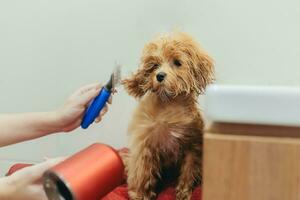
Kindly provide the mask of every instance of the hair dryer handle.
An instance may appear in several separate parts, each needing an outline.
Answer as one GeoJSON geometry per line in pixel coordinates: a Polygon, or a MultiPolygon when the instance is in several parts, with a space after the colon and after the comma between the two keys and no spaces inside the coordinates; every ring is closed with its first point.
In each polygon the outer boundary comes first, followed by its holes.
{"type": "Polygon", "coordinates": [[[90,124],[92,124],[94,121],[99,115],[101,111],[106,104],[111,94],[111,91],[109,91],[104,87],[103,87],[99,94],[92,102],[86,111],[81,124],[81,127],[84,129],[88,128],[90,124]]]}

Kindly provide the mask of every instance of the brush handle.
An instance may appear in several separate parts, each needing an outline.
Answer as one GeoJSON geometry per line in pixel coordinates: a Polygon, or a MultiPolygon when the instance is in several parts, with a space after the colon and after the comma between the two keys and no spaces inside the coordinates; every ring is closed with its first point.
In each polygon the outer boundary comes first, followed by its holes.
{"type": "Polygon", "coordinates": [[[99,115],[101,111],[106,104],[111,94],[111,91],[106,89],[107,88],[103,87],[100,92],[98,96],[94,98],[94,99],[86,111],[81,124],[81,127],[84,129],[88,128],[90,124],[92,124],[94,121],[99,115]]]}

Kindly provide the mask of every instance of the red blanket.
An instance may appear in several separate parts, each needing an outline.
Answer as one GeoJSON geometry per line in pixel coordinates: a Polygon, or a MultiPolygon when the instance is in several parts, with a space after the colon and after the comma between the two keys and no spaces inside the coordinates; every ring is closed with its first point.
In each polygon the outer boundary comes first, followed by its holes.
{"type": "MultiPolygon", "coordinates": [[[[127,191],[127,185],[125,184],[118,187],[110,193],[103,198],[102,200],[129,200],[128,194],[127,191]]],[[[167,186],[158,196],[157,200],[175,200],[175,191],[174,187],[170,186],[167,186]]],[[[191,200],[201,200],[201,191],[200,187],[197,187],[194,191],[191,200]]]]}

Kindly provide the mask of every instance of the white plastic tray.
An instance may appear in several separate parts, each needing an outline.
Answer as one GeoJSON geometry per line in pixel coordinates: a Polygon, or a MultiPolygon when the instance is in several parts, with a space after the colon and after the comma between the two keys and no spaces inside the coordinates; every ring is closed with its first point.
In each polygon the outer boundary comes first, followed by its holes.
{"type": "Polygon", "coordinates": [[[300,126],[300,88],[294,87],[271,87],[249,86],[214,85],[212,85],[207,88],[206,95],[204,99],[204,108],[206,117],[211,120],[217,122],[241,123],[275,125],[300,126]]]}

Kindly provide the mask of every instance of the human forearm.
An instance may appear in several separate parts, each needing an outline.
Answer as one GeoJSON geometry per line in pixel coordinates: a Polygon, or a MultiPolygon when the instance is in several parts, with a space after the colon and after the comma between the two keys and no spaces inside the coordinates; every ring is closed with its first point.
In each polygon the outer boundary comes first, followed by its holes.
{"type": "MultiPolygon", "coordinates": [[[[101,85],[97,83],[84,86],[80,88],[76,91],[68,98],[63,106],[55,111],[51,112],[28,113],[20,114],[8,114],[0,115],[0,147],[3,146],[20,142],[40,137],[56,132],[68,132],[73,130],[79,127],[81,123],[84,113],[91,100],[96,97],[99,93],[101,89],[101,85]]],[[[107,104],[96,119],[95,122],[99,122],[108,109],[107,104]]],[[[111,96],[108,103],[112,102],[111,96]]]]}
{"type": "Polygon", "coordinates": [[[5,146],[11,144],[44,136],[52,133],[61,131],[61,127],[59,123],[58,114],[55,112],[38,112],[40,113],[35,113],[13,114],[6,114],[0,115],[0,146],[5,146]]]}

